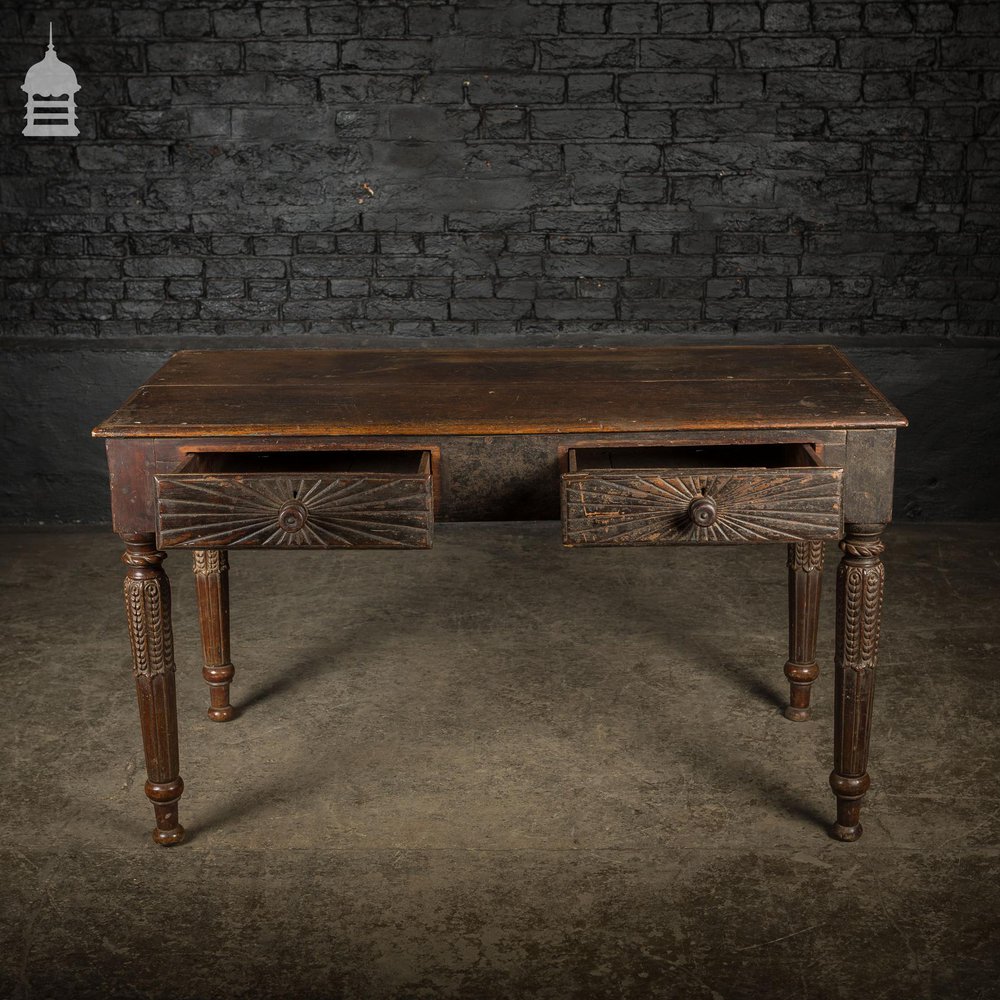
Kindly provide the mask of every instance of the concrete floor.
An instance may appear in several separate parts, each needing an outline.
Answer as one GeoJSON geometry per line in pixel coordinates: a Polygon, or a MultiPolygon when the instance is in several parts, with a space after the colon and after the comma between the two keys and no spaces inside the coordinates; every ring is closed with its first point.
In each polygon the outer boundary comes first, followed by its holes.
{"type": "Polygon", "coordinates": [[[206,718],[189,558],[171,554],[187,843],[169,851],[153,846],[120,593],[119,545],[108,530],[0,535],[0,734],[0,995],[22,998],[553,998],[975,998],[1000,997],[1000,525],[896,525],[889,534],[888,593],[865,837],[853,846],[828,840],[833,600],[828,571],[815,721],[797,725],[782,718],[785,602],[784,548],[562,550],[555,524],[441,525],[431,552],[234,554],[232,575],[236,721],[220,725],[206,718]]]}

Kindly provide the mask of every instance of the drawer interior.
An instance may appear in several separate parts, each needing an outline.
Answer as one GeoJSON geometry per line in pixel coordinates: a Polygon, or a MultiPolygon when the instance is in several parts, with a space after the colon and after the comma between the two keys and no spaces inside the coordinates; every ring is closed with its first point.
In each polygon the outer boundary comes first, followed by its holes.
{"type": "Polygon", "coordinates": [[[812,445],[798,443],[773,444],[645,447],[593,448],[570,449],[568,453],[568,472],[582,472],[590,470],[736,469],[805,468],[822,467],[821,458],[812,445]]]}
{"type": "Polygon", "coordinates": [[[193,453],[175,470],[177,474],[226,475],[270,474],[287,475],[307,474],[376,473],[399,475],[427,475],[430,471],[430,453],[426,451],[354,450],[335,451],[231,452],[207,452],[193,453]]]}

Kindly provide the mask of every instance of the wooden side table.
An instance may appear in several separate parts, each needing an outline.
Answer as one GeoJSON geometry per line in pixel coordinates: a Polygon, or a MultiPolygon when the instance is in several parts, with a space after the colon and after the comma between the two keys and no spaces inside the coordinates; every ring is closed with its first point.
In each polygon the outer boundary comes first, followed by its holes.
{"type": "Polygon", "coordinates": [[[114,529],[125,540],[125,597],[147,772],[146,793],[154,805],[156,843],[176,844],[184,837],[177,810],[181,794],[169,584],[162,564],[168,549],[193,551],[211,719],[231,720],[227,549],[429,548],[435,520],[561,519],[566,546],[782,543],[788,546],[789,616],[789,720],[809,718],[811,686],[818,673],[815,647],[825,540],[838,540],[843,553],[837,577],[833,791],[838,801],[832,836],[850,842],[861,836],[860,805],[870,783],[867,767],[884,580],[882,531],[891,519],[895,434],[907,422],[837,349],[827,346],[615,349],[186,351],[176,354],[93,433],[107,439],[114,529]]]}

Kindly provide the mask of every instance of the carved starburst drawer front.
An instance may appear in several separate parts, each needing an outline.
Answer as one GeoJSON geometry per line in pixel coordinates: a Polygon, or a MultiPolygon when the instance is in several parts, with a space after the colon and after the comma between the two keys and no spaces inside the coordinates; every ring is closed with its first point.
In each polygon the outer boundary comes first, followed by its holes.
{"type": "Polygon", "coordinates": [[[158,543],[162,548],[427,548],[431,545],[433,514],[430,456],[429,452],[349,452],[203,453],[191,455],[175,473],[156,475],[158,543]]]}
{"type": "Polygon", "coordinates": [[[626,546],[703,543],[727,544],[840,538],[842,531],[842,469],[823,466],[817,452],[807,444],[681,448],[573,449],[568,454],[568,472],[562,476],[561,492],[564,545],[571,546],[626,546]]]}

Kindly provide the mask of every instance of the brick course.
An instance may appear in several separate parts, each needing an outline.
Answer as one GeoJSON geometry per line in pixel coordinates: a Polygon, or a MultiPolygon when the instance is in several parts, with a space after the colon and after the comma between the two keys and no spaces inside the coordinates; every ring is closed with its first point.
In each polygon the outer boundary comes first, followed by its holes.
{"type": "Polygon", "coordinates": [[[7,110],[0,166],[2,334],[6,337],[328,336],[560,335],[574,331],[612,335],[691,334],[820,339],[868,335],[943,337],[998,335],[1000,153],[998,4],[961,3],[485,2],[248,3],[126,2],[114,8],[53,0],[4,12],[1,63],[7,110]],[[79,73],[79,139],[22,138],[22,72],[42,55],[51,16],[59,52],[79,73]]]}

